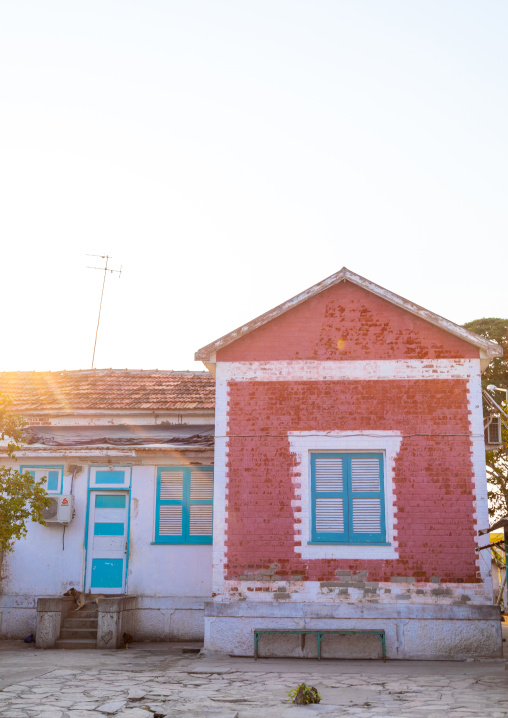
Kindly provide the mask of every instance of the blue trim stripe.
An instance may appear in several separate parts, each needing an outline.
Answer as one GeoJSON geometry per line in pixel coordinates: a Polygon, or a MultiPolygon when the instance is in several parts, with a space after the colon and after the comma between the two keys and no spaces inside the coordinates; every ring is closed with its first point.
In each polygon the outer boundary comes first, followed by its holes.
{"type": "Polygon", "coordinates": [[[96,494],[95,499],[95,508],[125,508],[126,504],[126,498],[127,498],[125,494],[119,495],[107,495],[96,494]]]}
{"type": "Polygon", "coordinates": [[[122,588],[124,563],[123,559],[104,559],[98,558],[92,560],[91,583],[91,588],[122,588]]]}
{"type": "Polygon", "coordinates": [[[108,471],[110,470],[102,471],[97,470],[95,476],[95,484],[125,484],[125,471],[108,471]]]}
{"type": "Polygon", "coordinates": [[[125,526],[123,522],[119,523],[111,523],[113,522],[103,523],[99,522],[94,524],[94,536],[123,536],[125,531],[125,526]]]}

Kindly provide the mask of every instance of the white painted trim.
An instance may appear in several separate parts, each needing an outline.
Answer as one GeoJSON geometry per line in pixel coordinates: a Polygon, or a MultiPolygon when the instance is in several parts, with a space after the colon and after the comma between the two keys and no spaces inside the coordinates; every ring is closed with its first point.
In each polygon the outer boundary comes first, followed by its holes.
{"type": "Polygon", "coordinates": [[[412,360],[316,361],[309,360],[299,361],[235,362],[219,362],[221,379],[227,381],[314,381],[355,380],[360,381],[397,380],[468,379],[472,373],[476,376],[479,366],[479,359],[437,359],[432,360],[412,360]]]}
{"type": "MultiPolygon", "coordinates": [[[[478,537],[478,530],[489,525],[486,467],[482,404],[483,400],[481,386],[480,366],[478,364],[476,373],[470,376],[468,384],[468,401],[471,436],[471,457],[473,468],[473,477],[475,498],[475,533],[478,546],[485,546],[490,542],[489,533],[478,537]]],[[[485,590],[486,597],[491,601],[493,600],[493,588],[491,574],[490,551],[483,551],[483,558],[479,553],[477,562],[485,590]]]]}
{"type": "Polygon", "coordinates": [[[227,480],[227,457],[228,445],[227,432],[228,416],[227,418],[229,392],[227,379],[222,377],[222,368],[220,363],[217,367],[216,388],[216,406],[215,423],[216,431],[214,461],[214,491],[213,514],[212,587],[213,592],[219,593],[224,583],[225,572],[224,567],[226,560],[226,528],[227,506],[226,486],[227,480]]]}
{"type": "Polygon", "coordinates": [[[399,432],[391,431],[345,432],[331,432],[326,436],[311,431],[309,432],[290,432],[288,436],[291,449],[297,460],[292,479],[293,484],[301,484],[301,489],[295,488],[296,500],[292,501],[293,509],[299,508],[301,512],[294,512],[294,517],[301,516],[302,524],[294,524],[296,541],[301,540],[301,547],[296,547],[295,552],[300,554],[304,560],[313,559],[398,559],[397,532],[395,528],[394,507],[396,497],[393,477],[395,458],[400,450],[402,436],[399,432]],[[311,538],[311,501],[310,454],[317,451],[364,452],[383,452],[384,458],[385,516],[387,541],[391,546],[359,545],[308,545],[311,538]]]}
{"type": "Polygon", "coordinates": [[[461,327],[450,321],[400,296],[343,267],[341,270],[283,303],[200,349],[195,354],[195,359],[206,363],[215,361],[214,353],[274,319],[327,289],[344,281],[348,281],[395,305],[451,334],[456,336],[466,342],[485,350],[489,357],[503,356],[503,351],[501,346],[461,327]]]}

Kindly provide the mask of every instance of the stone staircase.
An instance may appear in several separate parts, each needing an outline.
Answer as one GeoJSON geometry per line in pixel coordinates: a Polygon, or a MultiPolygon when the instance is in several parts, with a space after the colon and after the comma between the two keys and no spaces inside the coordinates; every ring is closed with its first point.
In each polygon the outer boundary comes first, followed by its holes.
{"type": "Polygon", "coordinates": [[[98,617],[96,604],[88,604],[85,608],[79,611],[71,610],[68,615],[64,620],[60,635],[55,644],[55,648],[68,649],[95,649],[97,645],[98,617]]]}

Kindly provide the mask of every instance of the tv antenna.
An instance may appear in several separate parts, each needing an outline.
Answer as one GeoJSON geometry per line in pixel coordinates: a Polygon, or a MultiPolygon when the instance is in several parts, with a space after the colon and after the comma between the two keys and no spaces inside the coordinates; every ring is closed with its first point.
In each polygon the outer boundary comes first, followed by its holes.
{"type": "Polygon", "coordinates": [[[99,270],[104,272],[104,276],[101,295],[98,318],[97,326],[96,330],[92,361],[92,370],[94,367],[94,363],[96,348],[101,313],[103,298],[106,276],[108,272],[113,273],[118,273],[120,279],[122,271],[122,267],[118,270],[108,268],[108,262],[112,257],[108,255],[98,255],[86,254],[86,256],[95,257],[105,259],[105,267],[92,267],[88,266],[87,268],[99,270]]]}

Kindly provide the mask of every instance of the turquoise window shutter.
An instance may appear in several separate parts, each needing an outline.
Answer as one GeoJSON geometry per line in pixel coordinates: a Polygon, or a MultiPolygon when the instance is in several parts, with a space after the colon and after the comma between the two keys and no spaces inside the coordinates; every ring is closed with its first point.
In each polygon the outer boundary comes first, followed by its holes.
{"type": "Polygon", "coordinates": [[[384,490],[383,457],[379,454],[358,454],[349,457],[350,501],[351,506],[349,532],[351,542],[360,543],[380,543],[385,541],[384,490]]]}
{"type": "Polygon", "coordinates": [[[313,541],[347,541],[348,514],[346,462],[342,456],[335,454],[321,454],[311,456],[312,495],[313,529],[313,541]]]}
{"type": "Polygon", "coordinates": [[[329,543],[385,543],[386,537],[384,507],[384,489],[383,458],[382,454],[365,453],[355,454],[324,453],[311,455],[312,542],[329,543]]]}
{"type": "Polygon", "coordinates": [[[213,513],[213,469],[208,467],[204,468],[176,467],[160,467],[157,471],[157,487],[155,533],[155,543],[186,544],[203,544],[212,543],[213,513]]]}
{"type": "Polygon", "coordinates": [[[213,523],[213,469],[192,468],[194,469],[188,469],[189,487],[189,517],[187,543],[212,543],[213,523]]]}

